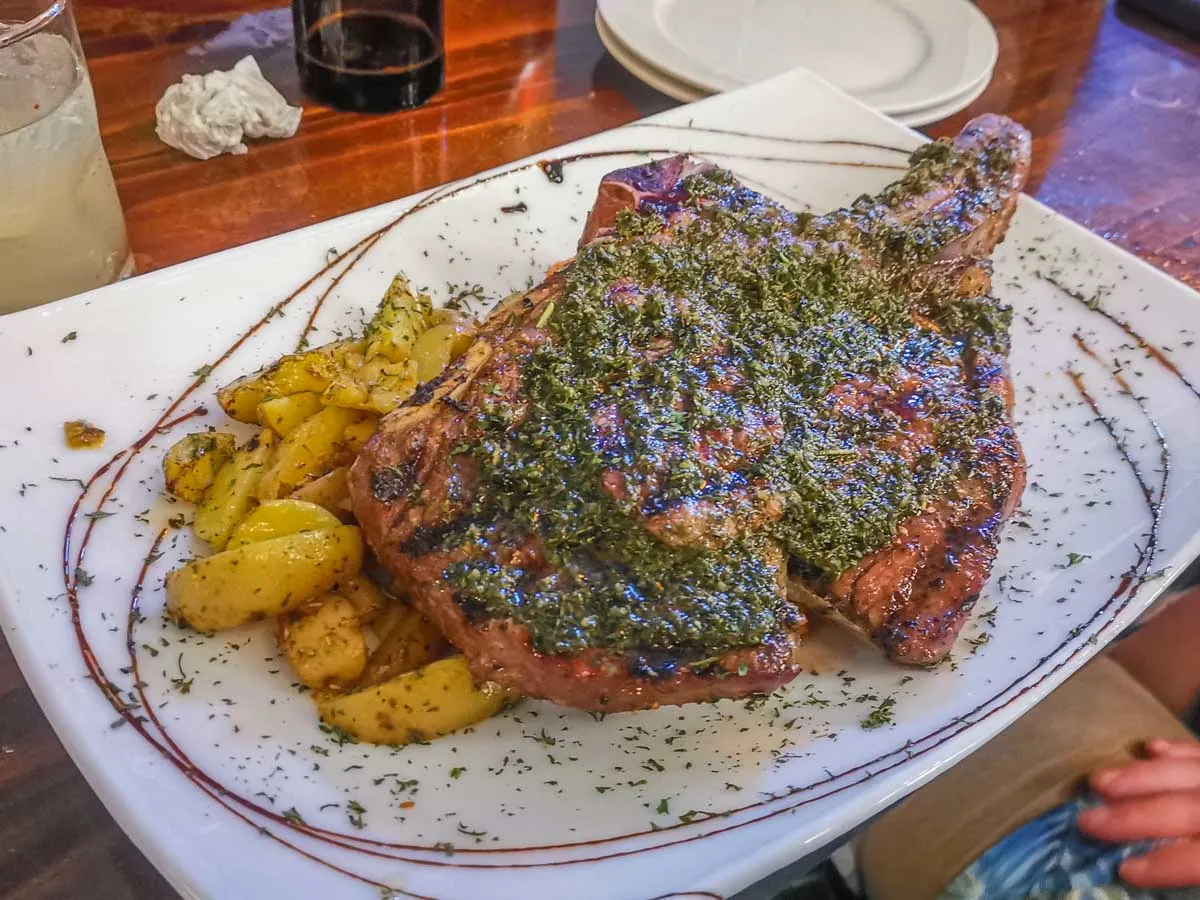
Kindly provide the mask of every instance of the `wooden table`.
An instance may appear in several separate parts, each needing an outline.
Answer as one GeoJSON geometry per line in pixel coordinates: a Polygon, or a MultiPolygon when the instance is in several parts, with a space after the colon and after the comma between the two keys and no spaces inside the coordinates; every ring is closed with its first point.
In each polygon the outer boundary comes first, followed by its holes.
{"type": "MultiPolygon", "coordinates": [[[[104,140],[115,172],[140,270],[165,266],[379,203],[612,127],[674,105],[673,101],[640,84],[605,54],[592,25],[595,0],[448,0],[448,86],[430,105],[414,113],[363,118],[309,106],[296,139],[259,144],[247,155],[198,163],[158,143],[153,132],[153,105],[164,89],[182,74],[228,67],[247,52],[257,56],[266,75],[294,100],[300,97],[292,57],[289,12],[257,0],[77,0],[77,14],[97,94],[104,140]]],[[[1103,0],[979,0],[1000,30],[1001,54],[993,84],[968,110],[929,129],[932,135],[952,134],[969,116],[985,111],[1005,112],[1026,124],[1036,137],[1032,190],[1046,203],[1183,280],[1200,288],[1200,46],[1139,20],[1121,20],[1103,0]]],[[[7,648],[0,641],[0,897],[78,900],[173,897],[171,889],[121,833],[66,756],[25,685],[7,648]]]]}

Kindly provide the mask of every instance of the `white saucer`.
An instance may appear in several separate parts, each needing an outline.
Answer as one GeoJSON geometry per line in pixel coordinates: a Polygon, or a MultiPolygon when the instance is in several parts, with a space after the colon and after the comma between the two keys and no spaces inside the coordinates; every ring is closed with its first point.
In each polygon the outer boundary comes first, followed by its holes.
{"type": "Polygon", "coordinates": [[[622,44],[605,22],[598,10],[595,17],[596,28],[601,41],[611,56],[624,68],[644,83],[668,96],[685,103],[690,103],[711,95],[712,92],[703,90],[673,77],[643,60],[622,44]]]}
{"type": "Polygon", "coordinates": [[[963,93],[944,102],[910,112],[891,114],[891,118],[911,128],[915,128],[939,121],[957,113],[968,106],[981,96],[991,83],[994,70],[989,70],[978,82],[963,93]]]}
{"type": "MultiPolygon", "coordinates": [[[[666,95],[685,103],[690,103],[711,95],[710,91],[705,91],[672,76],[642,59],[620,41],[598,11],[595,18],[597,31],[601,41],[611,56],[624,68],[644,83],[666,95]]],[[[990,69],[963,93],[941,103],[904,113],[891,114],[892,118],[909,127],[917,127],[944,119],[964,108],[980,96],[989,84],[993,73],[990,69]]]]}
{"type": "Polygon", "coordinates": [[[961,97],[993,69],[998,53],[997,35],[987,17],[966,0],[747,0],[732,5],[726,0],[598,0],[598,10],[611,32],[627,49],[669,76],[710,94],[735,89],[802,65],[876,109],[889,114],[913,112],[961,97]]]}

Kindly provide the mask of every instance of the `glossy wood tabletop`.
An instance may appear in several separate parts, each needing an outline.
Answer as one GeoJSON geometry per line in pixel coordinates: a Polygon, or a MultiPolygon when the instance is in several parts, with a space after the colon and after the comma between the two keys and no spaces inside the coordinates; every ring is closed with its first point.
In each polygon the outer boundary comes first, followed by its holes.
{"type": "MultiPolygon", "coordinates": [[[[595,0],[447,0],[448,81],[443,92],[420,111],[379,117],[354,116],[308,104],[297,138],[256,144],[248,155],[196,162],[156,141],[153,103],[183,73],[227,68],[248,52],[256,55],[267,77],[298,103],[289,10],[254,0],[76,0],[78,19],[95,86],[105,144],[114,169],[140,270],[158,268],[383,202],[636,119],[676,104],[627,75],[603,50],[592,23],[595,0]]],[[[1103,0],[980,0],[999,30],[1001,49],[995,80],[968,110],[927,130],[934,135],[952,134],[969,116],[985,111],[1005,112],[1027,125],[1036,137],[1032,192],[1051,206],[1187,282],[1200,285],[1200,45],[1139,19],[1119,17],[1103,0]]],[[[27,689],[8,650],[0,642],[0,898],[172,898],[173,892],[117,828],[63,751],[27,689]]]]}

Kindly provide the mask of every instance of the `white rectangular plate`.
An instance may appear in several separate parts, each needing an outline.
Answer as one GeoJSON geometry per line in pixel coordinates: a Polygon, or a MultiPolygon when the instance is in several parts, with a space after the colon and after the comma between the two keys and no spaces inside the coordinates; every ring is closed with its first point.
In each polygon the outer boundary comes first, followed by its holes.
{"type": "Polygon", "coordinates": [[[162,620],[161,576],[190,550],[188,534],[167,524],[190,509],[161,498],[160,452],[189,427],[209,422],[226,428],[212,388],[291,349],[321,294],[337,280],[318,315],[318,341],[361,321],[398,269],[444,300],[465,284],[480,284],[493,301],[570,256],[603,173],[676,150],[716,160],[785,203],[829,210],[890,181],[905,154],[846,141],[914,148],[920,139],[800,71],[564,147],[563,183],[552,183],[535,162],[132,280],[0,321],[0,601],[5,632],[37,697],[79,766],[126,830],[183,894],[190,897],[376,898],[382,890],[448,900],[475,898],[726,896],[801,855],[817,851],[962,757],[1024,712],[1130,623],[1196,549],[1200,432],[1200,354],[1187,331],[1200,309],[1193,292],[1026,198],[996,259],[995,291],[1017,309],[1011,358],[1030,483],[1019,517],[1009,525],[995,574],[949,664],[934,671],[903,671],[833,625],[819,623],[809,643],[809,673],[773,697],[594,718],[532,701],[470,732],[403,749],[338,744],[320,730],[309,699],[295,690],[265,626],[208,638],[181,632],[162,620]],[[208,416],[162,432],[155,425],[195,378],[277,303],[294,298],[179,403],[176,414],[207,405],[208,416]],[[61,423],[84,417],[109,432],[103,451],[65,450],[61,423]],[[125,453],[84,493],[63,564],[64,531],[81,486],[114,453],[145,436],[140,454],[125,453]],[[74,624],[64,581],[90,528],[74,624]],[[892,724],[866,729],[862,721],[883,703],[894,704],[892,724]],[[135,591],[139,569],[150,558],[144,591],[135,591]],[[126,634],[135,595],[141,612],[126,634]],[[1092,410],[1070,372],[1096,401],[1092,410]]]}

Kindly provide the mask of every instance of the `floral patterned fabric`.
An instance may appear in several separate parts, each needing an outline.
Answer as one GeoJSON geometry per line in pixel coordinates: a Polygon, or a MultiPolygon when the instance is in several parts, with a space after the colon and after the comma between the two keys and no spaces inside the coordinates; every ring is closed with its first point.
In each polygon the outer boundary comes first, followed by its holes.
{"type": "Polygon", "coordinates": [[[1081,797],[1049,811],[1009,834],[988,850],[957,877],[940,896],[938,900],[1200,900],[1200,888],[1173,890],[1145,890],[1124,885],[1116,874],[1121,861],[1145,852],[1154,845],[1149,841],[1118,845],[1091,840],[1077,829],[1076,821],[1080,812],[1098,802],[1092,797],[1081,797]]]}

